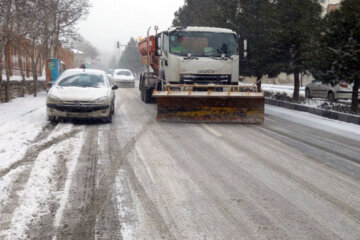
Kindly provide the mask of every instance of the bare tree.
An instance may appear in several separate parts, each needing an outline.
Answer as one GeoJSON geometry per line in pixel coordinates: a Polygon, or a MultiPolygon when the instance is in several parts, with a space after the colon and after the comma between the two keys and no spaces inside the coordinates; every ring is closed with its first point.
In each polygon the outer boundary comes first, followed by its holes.
{"type": "MultiPolygon", "coordinates": [[[[0,11],[3,11],[2,18],[3,22],[3,26],[2,37],[0,47],[0,53],[1,59],[3,55],[5,52],[5,65],[6,73],[5,94],[5,102],[9,102],[9,93],[10,71],[10,60],[9,62],[10,56],[10,48],[9,50],[12,31],[11,30],[13,26],[13,15],[14,11],[13,6],[14,1],[12,0],[9,0],[5,1],[1,1],[0,5],[1,7],[0,11]]],[[[0,68],[1,78],[0,85],[2,85],[2,78],[3,64],[4,63],[0,62],[0,68]]]]}
{"type": "Polygon", "coordinates": [[[77,22],[88,14],[88,9],[90,5],[88,0],[52,0],[51,3],[52,15],[51,22],[53,33],[51,37],[51,49],[52,57],[56,58],[57,56],[58,46],[63,42],[76,37],[77,33],[75,26],[77,22]]]}

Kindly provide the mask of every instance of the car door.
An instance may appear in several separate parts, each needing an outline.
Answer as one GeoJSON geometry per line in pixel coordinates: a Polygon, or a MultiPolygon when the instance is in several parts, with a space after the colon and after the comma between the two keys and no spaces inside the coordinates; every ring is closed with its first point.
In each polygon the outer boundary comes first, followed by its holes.
{"type": "Polygon", "coordinates": [[[317,80],[313,80],[311,86],[310,90],[311,92],[311,96],[316,97],[321,97],[321,88],[320,84],[321,86],[321,81],[317,80]]]}
{"type": "Polygon", "coordinates": [[[319,87],[319,96],[323,98],[327,98],[328,92],[331,88],[331,84],[327,83],[324,83],[320,82],[319,87]]]}

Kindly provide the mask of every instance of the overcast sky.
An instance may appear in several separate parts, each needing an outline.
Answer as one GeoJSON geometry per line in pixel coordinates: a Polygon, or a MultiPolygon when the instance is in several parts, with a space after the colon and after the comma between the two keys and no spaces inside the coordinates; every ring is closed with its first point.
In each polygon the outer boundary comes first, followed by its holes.
{"type": "Polygon", "coordinates": [[[90,12],[85,21],[80,22],[79,27],[80,34],[87,40],[89,41],[102,52],[105,52],[110,55],[115,49],[116,42],[119,41],[123,44],[126,44],[132,36],[136,38],[146,35],[147,28],[150,26],[158,25],[161,30],[167,29],[171,24],[174,17],[174,13],[179,7],[183,5],[184,0],[90,0],[92,5],[90,12]]]}

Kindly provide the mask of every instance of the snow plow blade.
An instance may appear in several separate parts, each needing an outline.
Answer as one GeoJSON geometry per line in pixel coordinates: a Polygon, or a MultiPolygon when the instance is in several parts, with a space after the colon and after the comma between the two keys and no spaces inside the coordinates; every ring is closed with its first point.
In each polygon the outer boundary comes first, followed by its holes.
{"type": "Polygon", "coordinates": [[[260,92],[209,92],[175,91],[154,91],[153,95],[156,99],[157,105],[157,120],[161,121],[184,122],[224,123],[249,123],[260,124],[264,122],[264,93],[260,92]]]}

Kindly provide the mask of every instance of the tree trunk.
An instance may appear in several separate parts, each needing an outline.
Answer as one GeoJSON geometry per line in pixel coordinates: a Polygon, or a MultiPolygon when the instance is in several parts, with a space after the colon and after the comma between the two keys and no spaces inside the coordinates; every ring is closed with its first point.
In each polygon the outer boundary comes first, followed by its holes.
{"type": "Polygon", "coordinates": [[[358,77],[354,82],[353,90],[352,95],[351,109],[353,112],[357,112],[359,111],[358,100],[360,98],[358,98],[360,83],[360,77],[358,77]]]}
{"type": "Polygon", "coordinates": [[[37,65],[35,61],[36,60],[32,61],[32,71],[33,75],[34,87],[34,97],[38,96],[37,95],[37,81],[38,83],[37,74],[37,65]]]}
{"type": "Polygon", "coordinates": [[[294,85],[293,100],[296,102],[300,101],[299,100],[299,96],[300,86],[299,88],[300,83],[299,72],[295,71],[294,74],[294,85]]]}
{"type": "Polygon", "coordinates": [[[262,76],[261,75],[257,75],[256,81],[257,85],[257,91],[260,92],[261,92],[261,88],[262,82],[261,83],[262,76]]]}
{"type": "Polygon", "coordinates": [[[18,50],[19,55],[18,62],[20,68],[20,72],[22,79],[22,89],[21,96],[24,97],[26,92],[25,79],[25,74],[23,68],[22,55],[23,53],[21,45],[20,47],[19,45],[18,50]]]}
{"type": "Polygon", "coordinates": [[[10,60],[9,47],[9,43],[7,43],[5,49],[5,62],[6,76],[5,93],[5,102],[9,102],[10,98],[9,94],[10,76],[10,60]]]}

